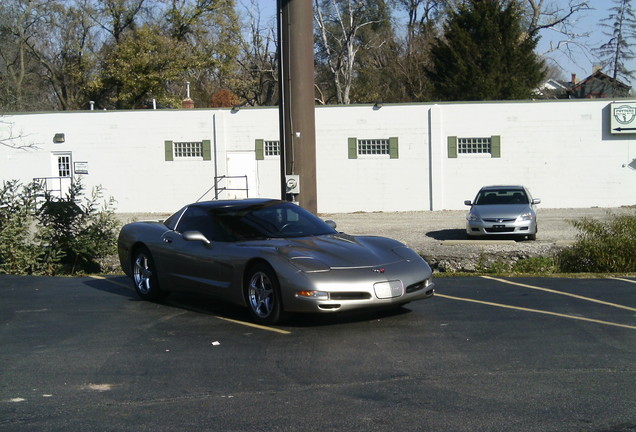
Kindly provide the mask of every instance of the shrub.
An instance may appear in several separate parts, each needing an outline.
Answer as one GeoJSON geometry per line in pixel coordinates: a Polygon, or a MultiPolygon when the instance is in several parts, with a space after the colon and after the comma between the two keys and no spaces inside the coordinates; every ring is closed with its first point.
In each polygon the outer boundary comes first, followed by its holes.
{"type": "Polygon", "coordinates": [[[4,182],[0,191],[0,273],[21,274],[41,274],[47,263],[55,263],[58,257],[53,253],[42,256],[43,248],[37,247],[34,234],[35,214],[37,210],[37,199],[40,189],[36,184],[32,184],[24,186],[16,180],[4,182]]]}
{"type": "Polygon", "coordinates": [[[636,212],[632,214],[617,215],[609,212],[607,221],[603,222],[589,218],[569,222],[579,230],[576,242],[572,247],[562,250],[557,256],[557,262],[560,272],[578,272],[619,273],[636,272],[636,212]]]}
{"type": "Polygon", "coordinates": [[[75,180],[66,197],[60,201],[45,192],[35,183],[23,186],[17,181],[4,182],[0,194],[0,272],[16,274],[54,274],[59,272],[72,273],[79,271],[99,271],[98,259],[115,253],[116,237],[119,226],[114,214],[112,197],[100,207],[98,203],[102,198],[102,191],[100,187],[94,189],[90,198],[83,196],[83,186],[79,180],[75,180]]]}

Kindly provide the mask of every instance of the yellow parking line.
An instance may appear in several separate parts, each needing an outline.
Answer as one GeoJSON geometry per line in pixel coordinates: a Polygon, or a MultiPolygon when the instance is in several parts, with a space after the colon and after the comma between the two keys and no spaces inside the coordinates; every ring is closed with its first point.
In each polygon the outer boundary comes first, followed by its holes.
{"type": "Polygon", "coordinates": [[[589,322],[606,325],[632,329],[636,329],[636,326],[634,326],[616,323],[598,320],[582,317],[546,311],[534,309],[520,307],[501,304],[477,300],[457,297],[440,294],[436,292],[435,297],[440,297],[460,301],[475,303],[498,307],[508,309],[517,310],[548,315],[571,319],[589,322]]]}
{"type": "Polygon", "coordinates": [[[218,316],[214,316],[216,318],[237,324],[259,329],[278,333],[283,334],[290,334],[292,332],[272,327],[264,326],[252,323],[236,320],[218,316]]]}
{"type": "Polygon", "coordinates": [[[95,275],[89,275],[87,276],[94,279],[103,280],[104,280],[110,283],[126,288],[130,288],[130,285],[128,284],[124,284],[113,280],[109,278],[104,277],[95,275]]]}
{"type": "MultiPolygon", "coordinates": [[[[213,315],[215,318],[226,321],[250,327],[282,334],[291,334],[291,332],[284,330],[260,325],[242,321],[227,318],[213,315]]],[[[100,276],[90,275],[88,276],[94,279],[103,280],[113,284],[127,288],[131,287],[127,284],[123,284],[108,278],[100,276]]],[[[194,310],[191,307],[190,310],[194,310]]]]}
{"type": "Polygon", "coordinates": [[[545,288],[529,285],[488,276],[480,276],[483,278],[492,280],[504,283],[542,291],[576,298],[591,302],[597,303],[618,308],[632,311],[636,311],[636,308],[603,301],[591,298],[578,295],[545,288]]]}
{"type": "Polygon", "coordinates": [[[632,280],[623,278],[613,277],[609,277],[609,279],[617,280],[627,282],[636,284],[636,280],[632,280]]]}

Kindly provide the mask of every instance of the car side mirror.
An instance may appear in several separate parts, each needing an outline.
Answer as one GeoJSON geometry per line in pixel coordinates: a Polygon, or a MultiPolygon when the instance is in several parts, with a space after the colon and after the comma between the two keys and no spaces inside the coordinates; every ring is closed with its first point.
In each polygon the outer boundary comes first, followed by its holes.
{"type": "Polygon", "coordinates": [[[331,228],[336,229],[337,225],[335,221],[331,220],[326,220],[325,223],[331,227],[331,228]]]}
{"type": "Polygon", "coordinates": [[[182,236],[184,240],[189,241],[198,241],[204,243],[208,247],[211,243],[201,232],[197,231],[187,231],[182,233],[182,236]]]}
{"type": "Polygon", "coordinates": [[[472,205],[472,202],[469,200],[465,200],[464,203],[465,205],[470,206],[472,205]]]}
{"type": "Polygon", "coordinates": [[[532,200],[532,204],[539,204],[541,203],[541,199],[537,198],[535,198],[532,200]]]}

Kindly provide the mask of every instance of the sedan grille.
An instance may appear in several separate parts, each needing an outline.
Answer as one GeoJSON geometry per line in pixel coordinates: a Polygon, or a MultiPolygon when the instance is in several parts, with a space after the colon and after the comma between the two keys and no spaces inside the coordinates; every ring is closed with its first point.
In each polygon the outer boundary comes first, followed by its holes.
{"type": "Polygon", "coordinates": [[[482,220],[486,222],[497,223],[506,223],[515,222],[516,220],[515,218],[509,219],[511,218],[485,218],[482,220]]]}
{"type": "Polygon", "coordinates": [[[505,227],[501,228],[484,228],[486,232],[491,233],[510,233],[515,231],[515,228],[513,227],[505,227]]]}

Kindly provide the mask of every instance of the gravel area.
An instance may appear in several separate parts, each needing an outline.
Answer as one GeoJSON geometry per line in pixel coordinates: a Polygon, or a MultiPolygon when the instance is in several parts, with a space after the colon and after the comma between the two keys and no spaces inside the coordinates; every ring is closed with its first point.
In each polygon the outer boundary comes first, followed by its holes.
{"type": "MultiPolygon", "coordinates": [[[[331,213],[319,214],[320,218],[334,220],[337,224],[337,229],[352,235],[377,235],[389,237],[399,240],[420,253],[435,270],[444,272],[475,271],[480,263],[484,265],[497,261],[513,261],[523,258],[549,256],[560,249],[572,244],[576,240],[577,231],[568,221],[586,217],[601,220],[607,219],[609,214],[634,213],[634,208],[612,208],[543,209],[539,208],[537,214],[539,229],[536,241],[517,241],[504,239],[466,240],[465,231],[465,211],[382,212],[366,213],[331,213]]],[[[125,223],[135,220],[164,219],[169,214],[118,214],[120,220],[125,223]]]]}

